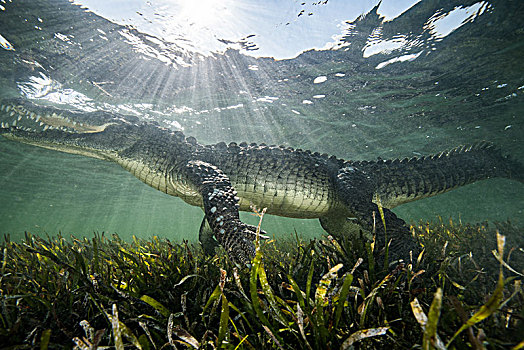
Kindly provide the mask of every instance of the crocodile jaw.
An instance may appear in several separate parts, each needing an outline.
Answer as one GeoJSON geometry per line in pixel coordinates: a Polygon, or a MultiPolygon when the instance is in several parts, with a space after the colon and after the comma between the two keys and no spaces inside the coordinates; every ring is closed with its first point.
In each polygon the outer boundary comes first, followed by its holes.
{"type": "Polygon", "coordinates": [[[0,125],[2,129],[8,129],[12,128],[18,130],[22,130],[35,133],[55,129],[70,133],[96,133],[104,131],[110,125],[116,124],[109,121],[102,125],[92,125],[72,120],[69,117],[42,109],[42,113],[37,113],[26,108],[22,105],[8,103],[4,104],[0,104],[0,125]]]}
{"type": "Polygon", "coordinates": [[[82,139],[82,135],[88,135],[100,133],[104,131],[111,125],[117,124],[109,121],[100,125],[77,121],[68,116],[64,116],[62,113],[58,114],[45,107],[30,109],[21,104],[11,103],[0,103],[0,134],[7,139],[16,141],[44,148],[106,160],[113,159],[115,153],[108,149],[103,149],[91,147],[87,144],[79,143],[75,144],[75,139],[78,140],[82,139]]]}

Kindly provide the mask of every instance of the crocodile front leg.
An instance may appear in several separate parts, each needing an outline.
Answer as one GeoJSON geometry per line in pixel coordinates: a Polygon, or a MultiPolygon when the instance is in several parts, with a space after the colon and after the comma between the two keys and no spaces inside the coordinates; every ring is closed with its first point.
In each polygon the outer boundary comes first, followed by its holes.
{"type": "MultiPolygon", "coordinates": [[[[232,186],[228,176],[216,167],[208,163],[201,161],[188,161],[186,168],[188,178],[202,196],[205,215],[205,219],[218,243],[222,245],[226,250],[231,258],[238,263],[249,264],[255,253],[255,247],[253,241],[256,236],[256,227],[251,225],[246,224],[239,220],[238,205],[239,199],[236,192],[232,186]]],[[[200,238],[206,251],[209,252],[213,250],[212,237],[209,237],[209,230],[203,222],[201,226],[200,238]]]]}

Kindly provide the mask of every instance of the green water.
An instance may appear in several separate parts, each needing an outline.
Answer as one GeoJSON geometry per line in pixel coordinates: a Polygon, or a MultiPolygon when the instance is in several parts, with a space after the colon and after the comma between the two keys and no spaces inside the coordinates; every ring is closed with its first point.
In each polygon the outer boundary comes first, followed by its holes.
{"type": "MultiPolygon", "coordinates": [[[[108,20],[96,1],[83,2],[92,12],[65,1],[18,1],[6,4],[0,14],[0,33],[16,50],[0,49],[0,98],[20,96],[41,103],[53,103],[64,109],[109,110],[132,114],[181,129],[202,143],[240,141],[277,144],[333,154],[344,159],[367,159],[405,157],[429,154],[480,140],[493,141],[514,158],[524,160],[524,58],[524,12],[522,2],[421,1],[406,9],[396,18],[383,22],[385,10],[361,3],[363,16],[356,21],[348,5],[333,1],[323,5],[290,2],[270,3],[263,13],[269,22],[280,15],[273,27],[258,27],[255,20],[249,32],[222,38],[221,29],[210,25],[202,36],[240,42],[248,33],[267,58],[232,44],[204,54],[185,48],[182,38],[189,32],[180,26],[180,43],[155,35],[154,15],[147,27],[141,22],[108,20]],[[341,38],[335,49],[309,50],[295,57],[286,57],[285,46],[303,31],[311,30],[315,35],[301,37],[304,49],[324,29],[341,38]],[[327,19],[341,21],[339,32],[317,26],[330,23],[327,19]],[[393,42],[389,49],[369,56],[370,50],[393,42]],[[309,17],[297,16],[303,5],[313,14],[309,17]],[[452,26],[449,21],[464,12],[464,17],[452,26]],[[402,56],[404,61],[384,64],[402,56]]],[[[30,147],[0,138],[0,232],[19,238],[25,232],[89,236],[95,231],[148,238],[154,235],[175,240],[196,240],[203,211],[148,187],[116,165],[102,161],[30,147]]],[[[395,208],[396,213],[409,222],[454,218],[455,222],[509,221],[524,225],[524,185],[509,180],[493,179],[470,185],[451,192],[395,208]]],[[[323,234],[317,220],[296,220],[265,216],[263,228],[276,237],[289,237],[296,231],[306,237],[323,234]]],[[[242,218],[254,224],[258,219],[247,213],[242,218]]],[[[152,2],[160,13],[162,2],[152,2]]],[[[263,10],[253,7],[254,17],[263,10]]],[[[248,19],[236,18],[239,25],[248,19]]],[[[194,40],[194,48],[204,44],[194,40]]]]}

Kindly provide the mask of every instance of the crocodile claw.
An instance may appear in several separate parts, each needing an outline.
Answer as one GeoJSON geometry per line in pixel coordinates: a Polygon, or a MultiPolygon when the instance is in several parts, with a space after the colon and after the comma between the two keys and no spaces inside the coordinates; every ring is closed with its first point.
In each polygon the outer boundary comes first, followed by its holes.
{"type": "Polygon", "coordinates": [[[258,234],[257,233],[257,226],[246,224],[244,224],[244,232],[249,239],[254,240],[258,237],[264,239],[268,239],[270,238],[264,230],[260,230],[258,234]]]}

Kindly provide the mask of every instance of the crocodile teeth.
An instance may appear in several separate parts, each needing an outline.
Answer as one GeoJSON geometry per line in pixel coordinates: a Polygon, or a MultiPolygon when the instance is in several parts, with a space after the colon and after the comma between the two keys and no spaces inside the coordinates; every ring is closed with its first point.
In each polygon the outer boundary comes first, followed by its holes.
{"type": "Polygon", "coordinates": [[[43,131],[45,131],[50,127],[47,125],[45,125],[43,129],[43,131]]]}
{"type": "Polygon", "coordinates": [[[14,120],[12,123],[13,126],[16,126],[17,124],[17,120],[14,120]]]}
{"type": "Polygon", "coordinates": [[[12,106],[8,105],[5,109],[6,112],[9,112],[11,110],[12,106]]]}
{"type": "Polygon", "coordinates": [[[41,122],[40,121],[39,126],[43,126],[44,124],[45,123],[41,122]]]}
{"type": "Polygon", "coordinates": [[[40,122],[39,121],[41,117],[42,116],[38,115],[36,117],[36,122],[40,122]]]}
{"type": "Polygon", "coordinates": [[[11,111],[10,115],[11,117],[15,115],[15,111],[11,111]]]}
{"type": "Polygon", "coordinates": [[[0,105],[0,111],[4,111],[5,109],[5,105],[0,105]]]}
{"type": "Polygon", "coordinates": [[[2,127],[0,128],[5,128],[3,121],[0,125],[2,127]]]}
{"type": "Polygon", "coordinates": [[[34,112],[31,112],[30,115],[29,115],[32,120],[34,120],[36,115],[34,112]]]}
{"type": "Polygon", "coordinates": [[[19,115],[17,119],[19,122],[22,118],[22,115],[19,115]]]}

